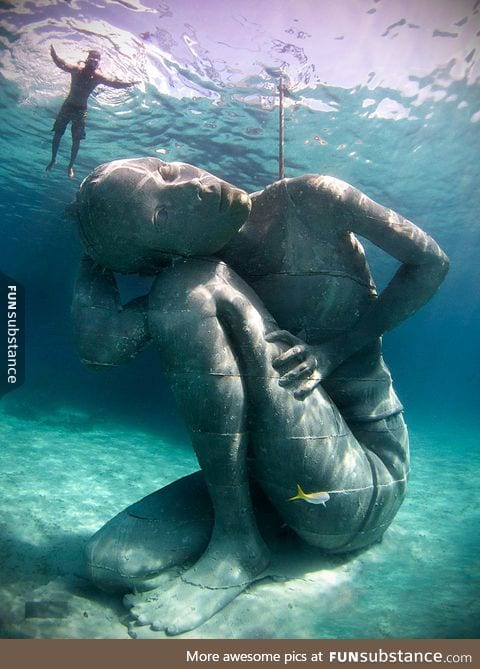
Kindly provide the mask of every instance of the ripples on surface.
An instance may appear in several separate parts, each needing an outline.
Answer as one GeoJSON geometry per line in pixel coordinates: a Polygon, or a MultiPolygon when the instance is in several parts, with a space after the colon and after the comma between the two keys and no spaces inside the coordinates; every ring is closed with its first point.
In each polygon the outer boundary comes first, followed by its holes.
{"type": "Polygon", "coordinates": [[[46,2],[4,2],[1,65],[6,82],[2,87],[9,131],[2,139],[3,149],[16,145],[15,161],[9,162],[6,178],[23,189],[26,172],[35,189],[46,181],[36,168],[46,162],[51,125],[68,85],[68,76],[53,65],[47,50],[52,42],[61,56],[74,63],[91,47],[102,50],[104,71],[124,79],[141,79],[142,84],[128,91],[100,90],[91,99],[87,141],[82,146],[78,171],[82,176],[98,163],[118,156],[151,154],[197,163],[252,191],[276,178],[277,117],[273,112],[277,104],[275,71],[284,71],[290,92],[286,100],[286,144],[287,176],[312,171],[328,172],[360,183],[386,185],[399,176],[396,161],[411,157],[420,169],[440,157],[432,154],[431,135],[441,136],[443,147],[460,139],[452,134],[452,125],[467,135],[480,119],[478,88],[479,3],[474,0],[382,3],[374,0],[329,1],[279,0],[268,3],[246,0],[221,7],[216,3],[202,3],[201,12],[192,0],[181,0],[171,4],[151,0],[46,2]]]}

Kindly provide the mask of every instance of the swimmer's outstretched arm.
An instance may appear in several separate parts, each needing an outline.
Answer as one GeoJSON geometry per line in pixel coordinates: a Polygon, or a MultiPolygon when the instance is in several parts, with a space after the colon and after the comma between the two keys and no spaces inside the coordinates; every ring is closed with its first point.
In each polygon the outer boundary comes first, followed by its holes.
{"type": "Polygon", "coordinates": [[[117,79],[109,78],[101,74],[97,74],[97,80],[98,84],[104,85],[112,88],[119,89],[123,89],[128,88],[134,85],[141,83],[139,80],[129,82],[125,82],[121,80],[117,79]]]}
{"type": "Polygon", "coordinates": [[[138,297],[122,307],[114,273],[98,265],[88,256],[84,255],[81,260],[74,291],[72,310],[76,343],[82,362],[91,369],[99,370],[122,364],[132,359],[146,347],[151,339],[147,323],[147,296],[138,297]]]}
{"type": "Polygon", "coordinates": [[[53,45],[50,45],[50,53],[53,60],[57,67],[67,72],[71,73],[76,70],[78,70],[78,66],[69,64],[58,56],[53,45]]]}

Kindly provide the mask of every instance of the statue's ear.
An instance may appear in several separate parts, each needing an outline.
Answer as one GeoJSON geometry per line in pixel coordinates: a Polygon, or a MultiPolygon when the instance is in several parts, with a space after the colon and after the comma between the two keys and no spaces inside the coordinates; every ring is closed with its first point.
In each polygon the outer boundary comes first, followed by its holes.
{"type": "Polygon", "coordinates": [[[74,222],[78,222],[79,218],[78,213],[78,206],[76,201],[74,201],[66,206],[64,210],[64,214],[66,218],[74,222]]]}

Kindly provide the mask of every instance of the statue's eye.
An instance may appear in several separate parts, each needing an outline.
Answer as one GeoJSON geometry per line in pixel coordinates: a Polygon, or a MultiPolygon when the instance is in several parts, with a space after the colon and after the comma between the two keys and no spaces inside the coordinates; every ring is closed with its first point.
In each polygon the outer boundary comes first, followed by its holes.
{"type": "Polygon", "coordinates": [[[160,224],[165,223],[168,219],[168,210],[163,206],[158,208],[157,209],[155,213],[154,220],[155,225],[156,224],[160,224]]]}

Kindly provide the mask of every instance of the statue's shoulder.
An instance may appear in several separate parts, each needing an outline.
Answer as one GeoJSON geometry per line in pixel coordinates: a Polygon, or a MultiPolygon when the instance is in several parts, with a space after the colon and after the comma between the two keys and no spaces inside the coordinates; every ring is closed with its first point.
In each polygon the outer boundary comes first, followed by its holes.
{"type": "Polygon", "coordinates": [[[278,199],[282,196],[307,196],[312,195],[317,197],[322,196],[326,198],[341,199],[344,194],[356,189],[346,182],[332,176],[312,173],[308,173],[300,176],[278,180],[268,185],[263,189],[250,194],[250,198],[255,201],[266,201],[273,198],[278,199]]]}
{"type": "Polygon", "coordinates": [[[330,176],[310,173],[296,177],[279,180],[268,186],[264,190],[250,195],[252,202],[252,210],[249,220],[239,233],[257,239],[261,237],[266,244],[266,234],[275,235],[275,244],[280,247],[283,242],[279,241],[282,234],[291,241],[296,234],[296,245],[300,244],[302,237],[297,234],[301,227],[309,230],[307,238],[309,245],[315,238],[318,242],[337,240],[341,236],[343,240],[345,229],[343,211],[351,186],[345,182],[330,176]]]}
{"type": "Polygon", "coordinates": [[[285,185],[289,194],[293,196],[303,194],[306,196],[309,194],[324,199],[340,200],[344,198],[346,193],[350,192],[354,187],[342,180],[332,176],[328,175],[310,173],[296,177],[285,179],[285,185]]]}

